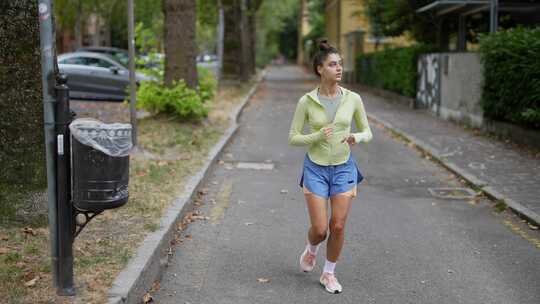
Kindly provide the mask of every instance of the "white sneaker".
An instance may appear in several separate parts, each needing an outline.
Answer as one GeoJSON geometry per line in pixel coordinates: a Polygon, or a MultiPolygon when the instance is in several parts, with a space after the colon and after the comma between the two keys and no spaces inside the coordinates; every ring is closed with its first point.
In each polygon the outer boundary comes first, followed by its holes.
{"type": "Polygon", "coordinates": [[[316,255],[311,253],[308,248],[309,244],[303,252],[300,257],[300,267],[302,271],[307,272],[311,272],[313,269],[316,263],[316,255]]]}
{"type": "Polygon", "coordinates": [[[342,292],[342,287],[338,281],[334,274],[332,274],[324,272],[320,277],[320,281],[321,285],[325,287],[326,291],[330,293],[337,294],[342,292]]]}

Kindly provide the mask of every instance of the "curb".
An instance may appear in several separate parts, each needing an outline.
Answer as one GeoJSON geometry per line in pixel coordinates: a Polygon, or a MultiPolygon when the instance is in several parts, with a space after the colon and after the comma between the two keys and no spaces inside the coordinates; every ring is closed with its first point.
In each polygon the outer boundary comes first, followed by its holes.
{"type": "Polygon", "coordinates": [[[425,153],[429,155],[444,167],[456,174],[471,184],[478,188],[490,199],[503,202],[516,213],[532,222],[536,225],[540,225],[540,215],[536,213],[519,203],[495,190],[494,187],[452,162],[445,159],[437,149],[425,142],[394,126],[390,123],[373,114],[368,114],[369,118],[378,123],[383,125],[387,129],[408,140],[425,153]]]}
{"type": "Polygon", "coordinates": [[[219,140],[210,151],[202,168],[188,180],[181,195],[175,198],[172,205],[166,210],[161,220],[159,229],[147,235],[128,264],[117,276],[108,292],[108,304],[141,303],[143,296],[156,280],[160,278],[167,265],[167,253],[169,242],[174,235],[176,222],[184,216],[192,207],[190,203],[198,188],[205,181],[208,173],[223,149],[231,140],[239,127],[238,120],[243,110],[265,77],[267,70],[263,70],[259,78],[250,90],[244,99],[232,112],[229,116],[232,123],[219,140]]]}

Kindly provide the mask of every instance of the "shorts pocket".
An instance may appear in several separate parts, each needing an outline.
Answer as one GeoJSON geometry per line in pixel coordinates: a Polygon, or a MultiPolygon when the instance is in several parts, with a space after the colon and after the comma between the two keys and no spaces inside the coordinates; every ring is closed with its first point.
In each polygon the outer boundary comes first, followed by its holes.
{"type": "Polygon", "coordinates": [[[342,172],[337,173],[334,178],[333,183],[335,185],[345,185],[354,183],[354,177],[350,172],[346,171],[342,171],[342,172]]]}

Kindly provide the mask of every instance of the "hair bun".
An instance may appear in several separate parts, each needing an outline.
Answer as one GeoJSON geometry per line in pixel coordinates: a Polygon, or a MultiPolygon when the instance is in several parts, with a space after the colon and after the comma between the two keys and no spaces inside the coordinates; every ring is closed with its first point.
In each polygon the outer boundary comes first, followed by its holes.
{"type": "Polygon", "coordinates": [[[319,50],[322,51],[327,51],[332,48],[328,43],[328,40],[326,39],[322,39],[320,40],[319,41],[319,50]]]}

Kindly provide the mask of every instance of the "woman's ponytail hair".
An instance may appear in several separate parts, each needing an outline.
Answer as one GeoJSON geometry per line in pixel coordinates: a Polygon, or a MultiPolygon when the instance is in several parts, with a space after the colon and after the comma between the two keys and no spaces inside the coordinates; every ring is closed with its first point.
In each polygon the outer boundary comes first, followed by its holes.
{"type": "Polygon", "coordinates": [[[338,50],[329,44],[327,39],[323,38],[318,40],[317,45],[318,43],[318,50],[315,54],[313,60],[313,68],[316,75],[320,77],[321,76],[318,71],[317,67],[323,64],[329,54],[339,54],[338,50]]]}

